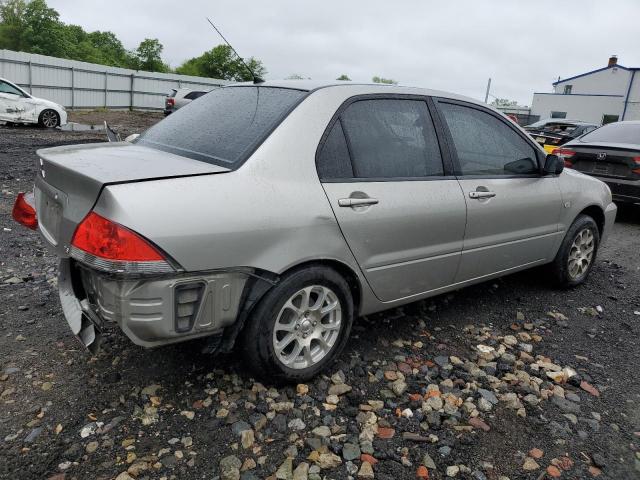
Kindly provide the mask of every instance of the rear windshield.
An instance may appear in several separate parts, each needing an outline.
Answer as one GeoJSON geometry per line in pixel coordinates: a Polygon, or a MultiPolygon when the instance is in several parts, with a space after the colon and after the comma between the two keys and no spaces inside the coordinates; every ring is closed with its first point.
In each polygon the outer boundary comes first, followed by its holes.
{"type": "Polygon", "coordinates": [[[298,90],[272,87],[246,86],[236,86],[216,89],[173,113],[141,135],[136,143],[205,162],[232,168],[244,160],[284,118],[307,92],[298,90]]]}
{"type": "Polygon", "coordinates": [[[580,138],[580,141],[585,142],[602,142],[613,143],[640,144],[640,123],[612,123],[601,127],[591,132],[580,138]]]}

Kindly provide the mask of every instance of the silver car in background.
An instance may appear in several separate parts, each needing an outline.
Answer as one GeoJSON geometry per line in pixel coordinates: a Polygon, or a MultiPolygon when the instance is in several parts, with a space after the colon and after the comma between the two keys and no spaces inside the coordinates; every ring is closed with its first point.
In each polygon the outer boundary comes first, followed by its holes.
{"type": "Polygon", "coordinates": [[[208,93],[207,91],[195,90],[184,88],[174,89],[166,96],[164,112],[165,116],[170,114],[188,104],[194,100],[208,93]]]}
{"type": "Polygon", "coordinates": [[[343,349],[355,317],[383,310],[546,263],[560,286],[568,287],[584,282],[615,219],[616,208],[604,182],[564,168],[559,158],[546,154],[521,128],[485,104],[454,94],[415,88],[354,84],[322,85],[303,81],[234,85],[216,89],[188,108],[174,113],[141,135],[136,142],[56,147],[39,151],[34,199],[19,197],[13,216],[37,229],[61,257],[59,287],[62,306],[71,329],[88,348],[97,346],[104,323],[117,323],[133,342],[148,348],[207,336],[209,351],[228,351],[237,343],[245,361],[266,378],[293,381],[309,379],[327,366],[343,349]]]}

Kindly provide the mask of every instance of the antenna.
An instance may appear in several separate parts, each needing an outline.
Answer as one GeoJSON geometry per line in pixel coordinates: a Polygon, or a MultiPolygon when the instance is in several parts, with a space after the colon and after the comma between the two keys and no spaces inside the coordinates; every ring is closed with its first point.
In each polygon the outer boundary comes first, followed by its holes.
{"type": "Polygon", "coordinates": [[[220,31],[207,16],[206,18],[207,20],[223,40],[231,49],[233,52],[246,68],[250,72],[253,79],[253,83],[256,84],[260,83],[264,83],[264,79],[263,79],[256,75],[252,69],[248,65],[244,60],[227,40],[220,31]]]}

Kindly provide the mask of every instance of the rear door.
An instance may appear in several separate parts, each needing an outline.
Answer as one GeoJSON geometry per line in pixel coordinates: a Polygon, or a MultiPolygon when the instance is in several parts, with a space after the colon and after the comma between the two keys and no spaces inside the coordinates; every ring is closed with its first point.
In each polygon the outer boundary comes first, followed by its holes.
{"type": "Polygon", "coordinates": [[[344,236],[376,296],[386,302],[416,295],[451,284],[458,268],[465,224],[466,208],[460,187],[451,170],[444,162],[427,102],[424,98],[399,96],[391,98],[363,96],[352,99],[341,108],[327,130],[318,150],[317,161],[318,173],[344,236]]]}
{"type": "Polygon", "coordinates": [[[440,98],[437,103],[452,148],[456,171],[467,205],[467,222],[460,268],[456,277],[457,283],[545,261],[551,258],[554,243],[559,233],[559,219],[562,207],[561,197],[557,176],[542,176],[540,166],[544,156],[533,144],[529,137],[493,111],[473,104],[440,98]]]}

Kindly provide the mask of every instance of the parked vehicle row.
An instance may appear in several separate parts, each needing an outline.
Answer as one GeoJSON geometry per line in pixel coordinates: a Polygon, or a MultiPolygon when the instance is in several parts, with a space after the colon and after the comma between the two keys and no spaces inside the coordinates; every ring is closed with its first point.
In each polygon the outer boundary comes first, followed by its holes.
{"type": "Polygon", "coordinates": [[[551,119],[546,119],[524,127],[528,132],[544,149],[548,153],[552,153],[553,150],[570,141],[598,128],[596,124],[579,121],[551,119]]]}
{"type": "Polygon", "coordinates": [[[31,95],[18,86],[6,79],[0,78],[0,121],[11,123],[28,124],[38,124],[44,127],[53,128],[67,124],[67,114],[64,107],[51,101],[35,97],[31,95]]]}
{"type": "Polygon", "coordinates": [[[179,89],[172,89],[165,99],[165,107],[164,112],[165,116],[170,114],[186,105],[196,99],[208,93],[207,91],[193,90],[186,88],[181,88],[179,89]]]}
{"type": "Polygon", "coordinates": [[[423,89],[372,85],[320,84],[306,81],[232,85],[214,90],[185,109],[178,110],[131,142],[56,147],[39,151],[34,195],[19,195],[13,217],[36,229],[61,258],[59,286],[63,309],[72,331],[86,347],[97,347],[103,323],[116,321],[133,342],[148,348],[207,336],[211,350],[227,351],[237,342],[246,361],[263,375],[293,381],[307,380],[325,368],[346,344],[354,317],[387,309],[545,263],[561,286],[574,286],[584,282],[617,214],[609,189],[603,182],[566,168],[556,155],[547,155],[525,131],[493,109],[466,97],[423,89]]]}
{"type": "Polygon", "coordinates": [[[595,177],[607,183],[611,190],[615,201],[627,203],[640,203],[640,121],[624,121],[607,124],[566,144],[553,152],[565,161],[565,166],[595,177]]]}

